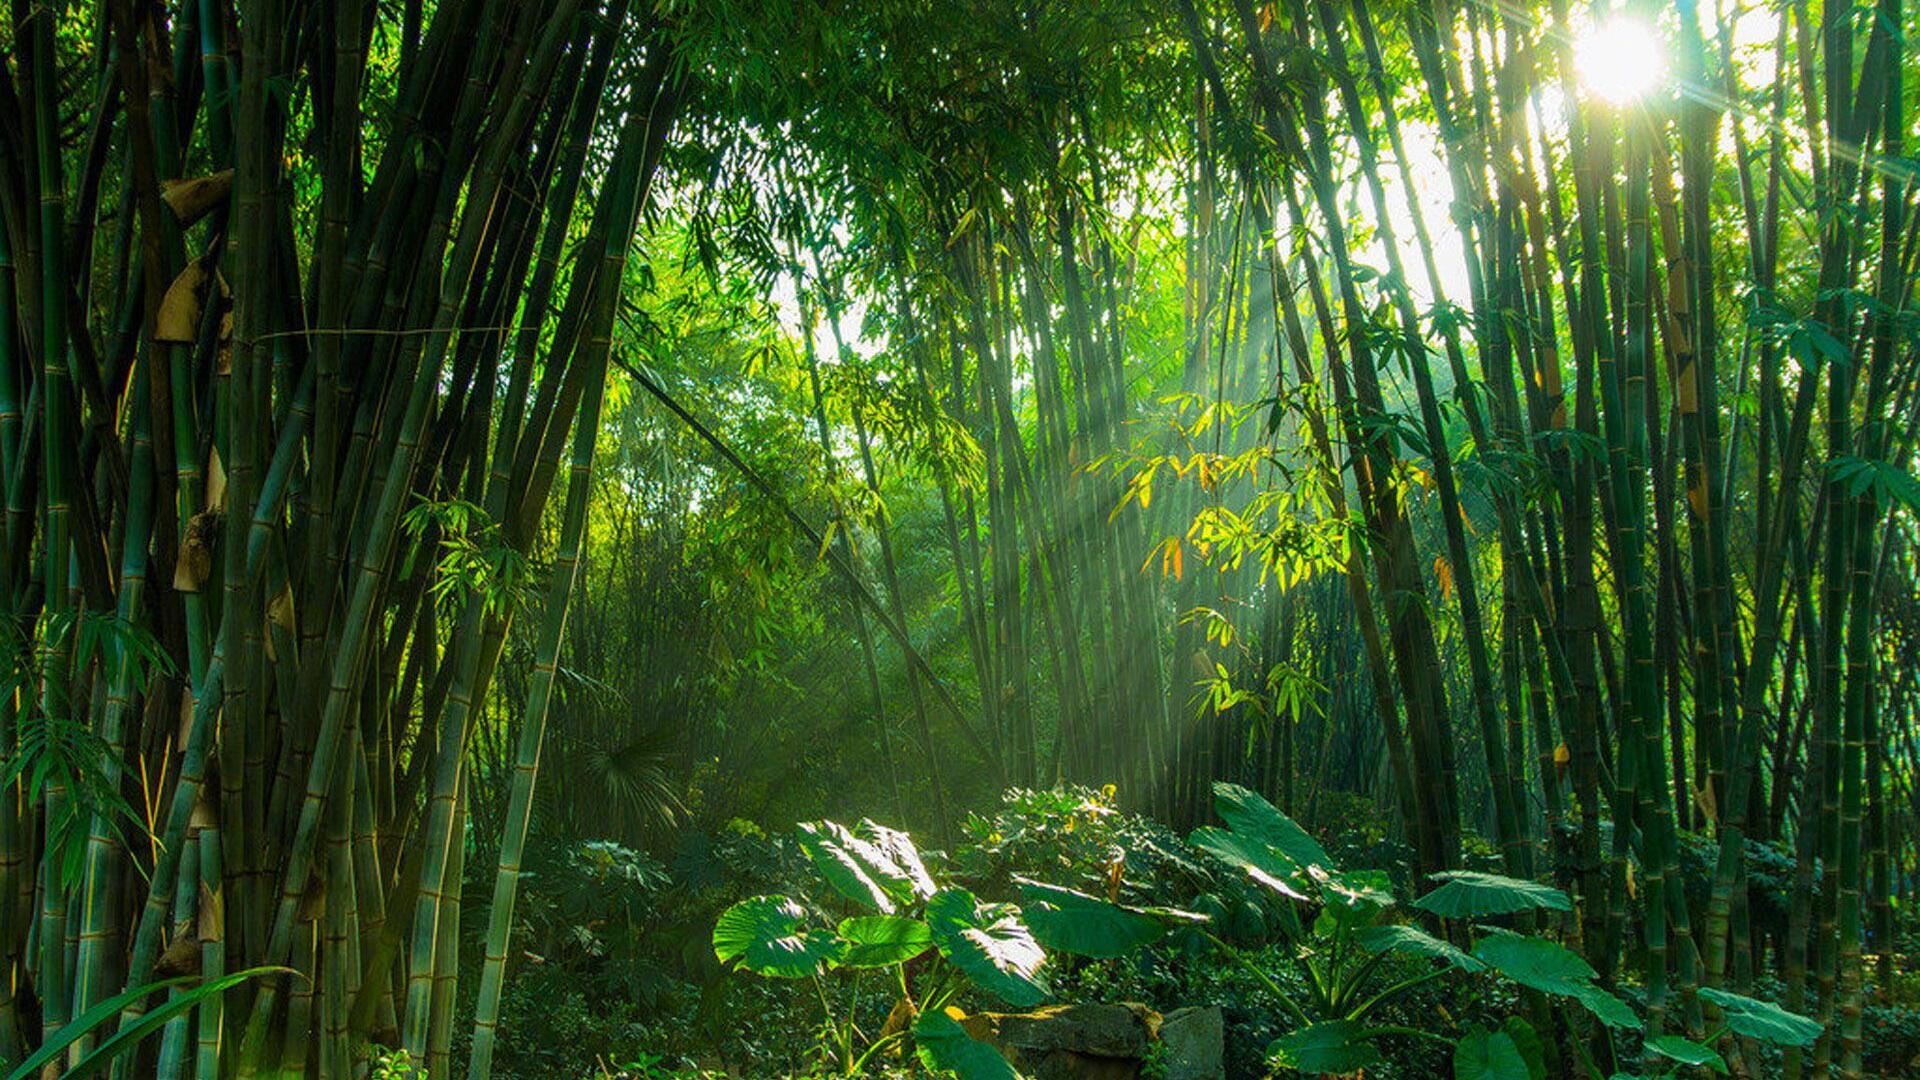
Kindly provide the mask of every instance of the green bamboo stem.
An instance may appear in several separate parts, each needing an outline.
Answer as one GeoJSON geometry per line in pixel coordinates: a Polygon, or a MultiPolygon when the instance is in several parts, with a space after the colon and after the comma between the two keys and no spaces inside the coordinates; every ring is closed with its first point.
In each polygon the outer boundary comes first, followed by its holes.
{"type": "MultiPolygon", "coordinates": [[[[82,925],[75,977],[73,1013],[79,1016],[110,994],[113,964],[118,958],[114,943],[121,929],[113,923],[119,904],[121,867],[120,826],[103,811],[90,823],[82,901],[82,925]]],[[[141,615],[147,575],[148,552],[153,520],[153,451],[146,411],[136,407],[131,479],[119,582],[118,617],[128,626],[136,625],[141,615]]],[[[135,685],[139,660],[129,654],[107,675],[110,683],[98,732],[108,750],[101,766],[101,776],[116,784],[121,776],[126,740],[126,723],[136,697],[148,688],[135,685]]],[[[134,386],[133,401],[143,402],[147,372],[143,365],[134,386]]]]}
{"type": "MultiPolygon", "coordinates": [[[[70,558],[70,491],[66,465],[73,437],[69,422],[72,410],[67,308],[70,287],[66,266],[64,166],[60,156],[53,7],[16,7],[15,41],[30,46],[32,120],[36,159],[40,319],[38,328],[40,372],[36,387],[43,407],[41,450],[45,504],[42,541],[44,597],[42,616],[51,631],[52,652],[38,690],[42,723],[51,727],[71,722],[66,687],[58,685],[68,678],[73,626],[61,624],[75,613],[69,604],[70,558]]],[[[50,843],[43,854],[35,990],[42,1003],[42,1035],[56,1032],[70,1017],[70,982],[64,947],[68,887],[59,877],[59,853],[50,843]]],[[[64,784],[49,784],[43,803],[43,820],[51,824],[66,812],[64,784]]]]}
{"type": "MultiPolygon", "coordinates": [[[[455,318],[485,229],[475,215],[464,217],[444,281],[423,356],[413,376],[377,503],[369,519],[370,524],[329,679],[293,841],[286,854],[280,896],[264,955],[278,962],[290,952],[298,900],[313,866],[321,810],[331,789],[341,730],[357,687],[356,673],[366,645],[373,606],[387,573],[404,498],[410,489],[455,318]]],[[[505,127],[509,132],[523,129],[532,108],[531,87],[540,85],[553,64],[576,3],[565,0],[552,11],[543,29],[535,67],[511,102],[505,127]]],[[[256,997],[240,1051],[241,1076],[255,1075],[261,1063],[278,988],[267,984],[256,997]]],[[[497,195],[512,141],[496,133],[476,174],[469,205],[489,206],[497,195]]]]}
{"type": "MultiPolygon", "coordinates": [[[[1471,691],[1495,807],[1496,834],[1509,873],[1526,877],[1530,866],[1516,788],[1512,781],[1503,740],[1487,643],[1488,637],[1471,554],[1465,537],[1465,520],[1426,355],[1400,254],[1366,110],[1353,79],[1345,73],[1347,57],[1337,8],[1318,5],[1323,41],[1332,54],[1334,79],[1345,105],[1348,124],[1353,130],[1389,264],[1394,297],[1409,344],[1408,368],[1413,376],[1446,538],[1447,555],[1461,615],[1461,638],[1468,654],[1471,691]]],[[[1447,345],[1450,355],[1459,355],[1458,340],[1449,334],[1447,345]]],[[[1465,374],[1464,361],[1456,364],[1456,382],[1465,374]]],[[[1305,10],[1296,2],[1296,19],[1305,22],[1305,10]]]]}
{"type": "MultiPolygon", "coordinates": [[[[349,1004],[360,977],[359,937],[356,916],[358,900],[351,848],[351,824],[358,799],[336,799],[328,809],[326,845],[327,889],[324,904],[324,930],[319,957],[322,997],[319,1003],[320,1033],[318,1058],[320,1076],[353,1076],[355,1064],[349,1033],[349,1004]]],[[[349,752],[356,760],[358,725],[348,735],[355,745],[349,752]]],[[[346,783],[357,797],[359,770],[346,783]]]]}
{"type": "MultiPolygon", "coordinates": [[[[196,919],[196,900],[200,877],[199,871],[200,853],[196,837],[190,837],[187,849],[182,855],[181,866],[174,889],[172,939],[176,942],[190,939],[196,919]]],[[[187,1051],[191,1038],[191,1014],[183,1013],[170,1020],[164,1027],[156,1067],[157,1076],[162,1080],[178,1080],[188,1059],[187,1051]]],[[[169,996],[185,993],[183,989],[175,988],[169,996]]]]}
{"type": "MultiPolygon", "coordinates": [[[[199,854],[198,904],[196,928],[200,948],[201,976],[205,981],[220,978],[226,973],[224,881],[221,829],[211,800],[203,799],[197,812],[201,819],[197,835],[199,854]]],[[[204,1000],[197,1008],[195,1070],[196,1080],[218,1080],[223,1044],[224,1013],[222,996],[214,995],[204,1000]]]]}
{"type": "Polygon", "coordinates": [[[624,165],[602,211],[614,228],[595,279],[593,317],[576,362],[585,365],[582,400],[575,424],[562,527],[527,692],[494,885],[468,1069],[469,1080],[485,1080],[490,1076],[513,916],[546,723],[571,594],[578,569],[591,489],[593,457],[598,435],[618,293],[638,212],[647,199],[650,171],[643,160],[649,143],[658,137],[657,125],[671,121],[671,106],[661,113],[658,99],[648,112],[633,111],[614,159],[624,165]]]}

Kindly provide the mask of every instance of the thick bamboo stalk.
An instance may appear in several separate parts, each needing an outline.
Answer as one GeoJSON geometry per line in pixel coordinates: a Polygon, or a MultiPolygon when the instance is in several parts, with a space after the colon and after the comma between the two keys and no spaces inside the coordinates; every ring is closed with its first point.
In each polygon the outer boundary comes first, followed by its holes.
{"type": "Polygon", "coordinates": [[[603,254],[591,331],[583,341],[581,357],[587,368],[583,401],[575,426],[561,536],[549,586],[533,671],[529,682],[492,899],[468,1073],[470,1080],[485,1080],[490,1075],[513,916],[546,723],[569,604],[579,565],[592,481],[592,470],[619,290],[638,211],[645,205],[651,176],[647,150],[674,114],[673,94],[657,92],[647,111],[636,110],[630,117],[615,160],[625,165],[603,211],[615,223],[614,234],[603,254]]]}

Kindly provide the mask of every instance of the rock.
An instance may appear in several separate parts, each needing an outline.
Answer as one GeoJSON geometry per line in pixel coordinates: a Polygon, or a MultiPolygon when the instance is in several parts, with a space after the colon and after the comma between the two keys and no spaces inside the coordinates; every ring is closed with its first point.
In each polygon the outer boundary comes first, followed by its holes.
{"type": "Polygon", "coordinates": [[[966,1018],[964,1024],[970,1035],[991,1045],[1025,1076],[1037,1080],[1140,1080],[1150,1059],[1159,1063],[1155,1076],[1170,1080],[1223,1080],[1224,1020],[1218,1007],[1189,1007],[1175,1010],[1164,1017],[1140,1004],[1091,1004],[1057,1006],[1019,1014],[982,1013],[966,1018]]]}
{"type": "Polygon", "coordinates": [[[1158,1015],[1142,1005],[1087,1004],[1058,1006],[1019,1014],[981,1013],[967,1018],[964,1025],[973,1037],[991,1044],[1024,1075],[1035,1080],[1138,1080],[1146,1057],[1158,1015]]]}
{"type": "Polygon", "coordinates": [[[1224,1019],[1221,1010],[1214,1006],[1180,1008],[1168,1013],[1159,1025],[1160,1057],[1165,1080],[1224,1080],[1224,1019]]]}

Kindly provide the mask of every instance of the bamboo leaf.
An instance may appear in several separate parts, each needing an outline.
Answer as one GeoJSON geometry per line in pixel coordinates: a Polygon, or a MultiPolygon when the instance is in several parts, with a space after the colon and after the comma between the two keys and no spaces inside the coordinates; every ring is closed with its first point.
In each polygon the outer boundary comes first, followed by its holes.
{"type": "MultiPolygon", "coordinates": [[[[168,1001],[114,1034],[60,1075],[80,1080],[136,1049],[142,1040],[176,1016],[248,979],[283,974],[299,974],[288,968],[264,966],[234,973],[171,996],[168,1001]]],[[[160,991],[186,987],[197,980],[197,976],[182,977],[149,983],[101,1002],[50,1035],[40,1048],[7,1075],[6,1080],[33,1080],[45,1065],[64,1055],[71,1046],[135,1004],[160,991]]]]}

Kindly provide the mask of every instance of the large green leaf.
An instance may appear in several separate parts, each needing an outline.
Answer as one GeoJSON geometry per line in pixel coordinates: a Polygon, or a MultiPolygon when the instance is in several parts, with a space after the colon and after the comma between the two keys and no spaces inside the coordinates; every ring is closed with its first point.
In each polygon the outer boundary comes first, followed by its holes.
{"type": "Polygon", "coordinates": [[[1306,882],[1302,869],[1273,847],[1258,839],[1214,827],[1208,826],[1195,829],[1190,836],[1190,843],[1243,870],[1256,881],[1290,898],[1304,901],[1311,898],[1302,890],[1306,882]]]}
{"type": "Polygon", "coordinates": [[[1476,944],[1473,955],[1504,976],[1525,986],[1552,994],[1571,996],[1583,987],[1591,985],[1598,974],[1581,956],[1557,943],[1541,938],[1496,930],[1487,932],[1476,944]]]}
{"type": "Polygon", "coordinates": [[[1723,1057],[1711,1048],[1677,1035],[1666,1035],[1645,1040],[1645,1048],[1661,1056],[1685,1065],[1707,1067],[1722,1075],[1729,1074],[1729,1068],[1723,1057]]]}
{"type": "Polygon", "coordinates": [[[1331,871],[1338,869],[1322,846],[1299,825],[1260,795],[1238,785],[1217,781],[1213,786],[1215,807],[1220,816],[1235,833],[1255,838],[1276,849],[1300,867],[1319,866],[1331,871]]]}
{"type": "Polygon", "coordinates": [[[944,1012],[930,1011],[919,1014],[912,1029],[919,1059],[923,1065],[936,1074],[951,1072],[961,1080],[1020,1080],[1020,1074],[993,1048],[972,1038],[960,1024],[944,1012]]]}
{"type": "Polygon", "coordinates": [[[1511,1016],[1502,1024],[1502,1030],[1515,1044],[1526,1063],[1532,1080],[1546,1080],[1548,1072],[1545,1043],[1533,1025],[1521,1017],[1511,1016]]]}
{"type": "Polygon", "coordinates": [[[1532,1074],[1525,1057],[1514,1039],[1506,1031],[1492,1032],[1476,1028],[1460,1039],[1455,1048],[1453,1066],[1455,1080],[1532,1080],[1532,1074]]]}
{"type": "Polygon", "coordinates": [[[843,967],[861,969],[888,967],[908,961],[919,955],[932,945],[931,931],[925,922],[910,917],[894,915],[851,916],[838,925],[838,935],[851,946],[841,963],[843,967]]]}
{"type": "Polygon", "coordinates": [[[1167,926],[1154,916],[1067,888],[1016,878],[1023,891],[1022,915],[1037,941],[1046,948],[1092,958],[1118,958],[1160,939],[1167,926]]]}
{"type": "Polygon", "coordinates": [[[1267,1060],[1274,1068],[1290,1068],[1307,1074],[1350,1073],[1371,1066],[1382,1058],[1379,1051],[1366,1037],[1367,1029],[1358,1021],[1333,1019],[1301,1027],[1273,1041],[1267,1048],[1267,1060]]]}
{"type": "Polygon", "coordinates": [[[831,821],[801,823],[797,828],[797,838],[822,876],[833,889],[849,899],[889,915],[896,910],[896,896],[903,892],[912,894],[907,875],[880,846],[831,821]]]}
{"type": "Polygon", "coordinates": [[[980,902],[965,889],[951,888],[937,893],[927,904],[926,914],[933,940],[940,953],[979,986],[1016,1007],[1031,1007],[1046,999],[1047,993],[1039,978],[1046,954],[1012,904],[980,902]]]}
{"type": "Polygon", "coordinates": [[[1719,1007],[1728,1026],[1741,1035],[1778,1045],[1812,1046],[1825,1028],[1818,1021],[1786,1010],[1775,1004],[1719,989],[1703,988],[1698,991],[1700,997],[1719,1007]]]}
{"type": "Polygon", "coordinates": [[[1343,930],[1351,934],[1376,924],[1386,912],[1395,906],[1389,875],[1382,871],[1367,870],[1344,873],[1330,871],[1317,865],[1308,868],[1308,876],[1318,887],[1323,906],[1315,921],[1315,933],[1330,936],[1343,930]]]}
{"type": "Polygon", "coordinates": [[[898,899],[928,899],[937,891],[937,887],[927,870],[915,844],[907,833],[880,825],[868,819],[863,819],[853,832],[868,842],[888,859],[888,864],[882,868],[883,884],[898,899]],[[894,892],[894,888],[904,888],[905,894],[894,892]]]}
{"type": "Polygon", "coordinates": [[[1373,953],[1390,952],[1421,955],[1443,960],[1462,971],[1475,972],[1485,970],[1485,963],[1450,943],[1409,925],[1378,925],[1362,929],[1354,939],[1364,948],[1373,953]]]}
{"type": "Polygon", "coordinates": [[[1639,1026],[1638,1018],[1624,1001],[1593,983],[1598,974],[1582,957],[1556,942],[1501,930],[1491,930],[1475,945],[1474,956],[1502,975],[1524,986],[1550,994],[1574,999],[1611,1027],[1628,1028],[1639,1026]]]}
{"type": "Polygon", "coordinates": [[[1329,904],[1365,914],[1372,914],[1395,906],[1390,875],[1381,870],[1333,871],[1317,865],[1309,868],[1309,877],[1321,887],[1323,899],[1329,904]]]}
{"type": "Polygon", "coordinates": [[[849,944],[830,931],[805,926],[806,912],[799,904],[787,897],[762,895],[739,901],[721,914],[712,933],[715,956],[724,964],[737,962],[738,967],[762,976],[794,979],[812,976],[840,962],[848,953],[849,944]]]}
{"type": "Polygon", "coordinates": [[[1616,1029],[1633,1029],[1641,1026],[1640,1019],[1626,1002],[1598,985],[1587,985],[1579,988],[1570,996],[1594,1014],[1605,1024],[1616,1029]]]}
{"type": "Polygon", "coordinates": [[[1526,880],[1473,871],[1451,871],[1431,875],[1446,882],[1413,902],[1414,906],[1445,918],[1474,919],[1535,909],[1572,910],[1571,900],[1561,890],[1526,880]]]}

